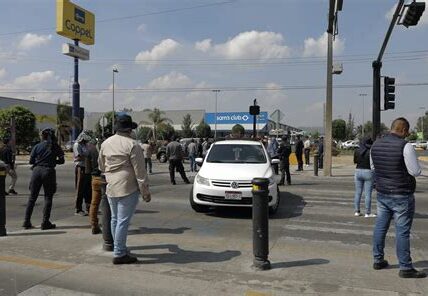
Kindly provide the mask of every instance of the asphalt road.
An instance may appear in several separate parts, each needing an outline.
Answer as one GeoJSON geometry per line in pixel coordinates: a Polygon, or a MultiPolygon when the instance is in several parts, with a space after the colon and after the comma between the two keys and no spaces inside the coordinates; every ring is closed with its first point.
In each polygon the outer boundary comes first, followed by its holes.
{"type": "MultiPolygon", "coordinates": [[[[152,202],[139,204],[129,232],[128,245],[141,261],[142,265],[115,267],[110,264],[111,254],[101,251],[101,238],[90,234],[88,217],[74,216],[74,191],[73,166],[69,164],[58,167],[58,192],[55,197],[51,220],[59,225],[55,231],[21,230],[21,225],[28,193],[29,168],[21,165],[18,170],[19,177],[17,190],[21,195],[7,198],[7,228],[10,236],[0,239],[0,295],[42,295],[48,291],[54,294],[81,293],[111,295],[255,295],[405,295],[409,293],[421,295],[428,290],[428,280],[405,281],[397,277],[397,262],[394,251],[394,226],[387,237],[387,258],[393,265],[391,269],[378,273],[371,269],[371,242],[374,219],[353,216],[353,166],[339,165],[333,170],[335,177],[314,177],[310,170],[300,173],[292,172],[292,185],[281,188],[281,209],[269,221],[271,271],[256,273],[251,269],[252,253],[252,237],[251,212],[247,209],[223,209],[204,214],[194,213],[187,202],[191,185],[184,184],[178,175],[176,187],[169,184],[167,165],[155,163],[154,173],[151,177],[152,202]],[[118,281],[126,282],[126,286],[118,285],[118,281]],[[250,294],[256,290],[263,294],[250,294]],[[53,264],[60,264],[57,270],[53,264]]],[[[418,178],[416,214],[412,231],[412,254],[416,267],[428,270],[428,172],[425,167],[424,176],[418,178]]],[[[43,203],[42,194],[34,213],[33,224],[39,225],[43,203]]],[[[375,212],[375,197],[372,207],[375,212]]]]}

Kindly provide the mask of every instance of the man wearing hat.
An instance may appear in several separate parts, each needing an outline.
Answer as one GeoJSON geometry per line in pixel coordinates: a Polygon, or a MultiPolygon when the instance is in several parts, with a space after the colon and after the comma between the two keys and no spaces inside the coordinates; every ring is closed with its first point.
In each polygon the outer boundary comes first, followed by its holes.
{"type": "Polygon", "coordinates": [[[32,174],[30,184],[30,196],[27,204],[23,226],[26,229],[33,228],[31,221],[32,212],[42,186],[44,191],[45,199],[43,213],[43,221],[41,225],[41,230],[54,229],[57,225],[50,223],[50,215],[52,207],[52,202],[53,196],[56,191],[56,173],[55,168],[57,164],[64,164],[64,152],[57,143],[54,130],[49,128],[43,130],[41,133],[41,142],[35,146],[32,150],[29,163],[32,165],[32,174]]]}
{"type": "Polygon", "coordinates": [[[129,264],[137,262],[137,258],[129,254],[127,250],[126,243],[127,235],[129,224],[138,203],[140,194],[147,203],[152,199],[149,189],[148,177],[146,172],[143,151],[139,144],[130,136],[133,129],[137,128],[137,124],[133,122],[131,116],[124,114],[118,116],[116,122],[116,134],[104,141],[101,146],[98,161],[100,171],[104,173],[107,183],[106,191],[111,211],[111,230],[114,242],[114,253],[113,264],[129,264]]]}
{"type": "Polygon", "coordinates": [[[73,146],[73,151],[75,167],[75,186],[76,190],[75,205],[75,215],[83,216],[87,216],[88,214],[91,202],[91,174],[86,169],[86,161],[89,154],[87,145],[92,138],[84,131],[79,134],[73,146]],[[86,212],[83,209],[83,201],[85,201],[86,207],[85,206],[86,212]]]}

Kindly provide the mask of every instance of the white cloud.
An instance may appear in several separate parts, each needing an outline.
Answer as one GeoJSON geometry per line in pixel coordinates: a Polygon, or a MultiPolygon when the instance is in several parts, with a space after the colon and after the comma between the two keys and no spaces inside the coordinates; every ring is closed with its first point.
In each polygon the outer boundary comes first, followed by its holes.
{"type": "Polygon", "coordinates": [[[195,43],[195,49],[200,51],[205,52],[209,51],[211,48],[211,44],[212,40],[210,39],[206,39],[195,43]]]}
{"type": "Polygon", "coordinates": [[[146,24],[142,24],[138,26],[137,31],[141,33],[145,33],[147,30],[147,26],[146,24]]]}
{"type": "MultiPolygon", "coordinates": [[[[312,56],[317,57],[323,57],[327,55],[327,46],[328,36],[327,32],[326,32],[317,39],[311,38],[313,37],[307,38],[304,42],[304,47],[303,56],[308,57],[312,56]]],[[[334,43],[333,41],[333,46],[334,54],[339,54],[343,52],[345,45],[344,46],[344,41],[339,38],[339,36],[336,36],[334,43]]]]}
{"type": "Polygon", "coordinates": [[[5,77],[7,73],[5,69],[4,68],[0,68],[0,79],[4,78],[5,77]]]}
{"type": "Polygon", "coordinates": [[[49,71],[39,72],[33,72],[27,75],[18,77],[14,80],[14,84],[19,87],[32,87],[39,88],[42,84],[52,80],[56,80],[55,76],[54,71],[48,70],[49,71]]]}
{"type": "Polygon", "coordinates": [[[39,35],[30,33],[26,33],[19,43],[18,48],[23,50],[27,50],[31,49],[35,47],[39,47],[43,45],[48,44],[52,38],[52,35],[39,35]]]}
{"type": "Polygon", "coordinates": [[[156,64],[156,61],[163,59],[172,54],[180,47],[180,44],[174,40],[170,39],[165,39],[155,46],[149,51],[142,51],[136,56],[135,61],[139,63],[146,63],[146,62],[150,63],[150,65],[156,64]]]}
{"type": "Polygon", "coordinates": [[[263,59],[288,57],[290,54],[290,50],[288,46],[284,45],[284,38],[280,33],[270,32],[248,31],[241,33],[224,43],[211,46],[211,40],[207,39],[196,43],[195,48],[202,51],[210,51],[215,55],[231,59],[250,58],[263,59]]]}
{"type": "Polygon", "coordinates": [[[187,76],[181,73],[174,71],[170,72],[170,73],[152,80],[147,86],[147,88],[159,89],[176,88],[192,87],[193,83],[191,79],[187,76]]]}

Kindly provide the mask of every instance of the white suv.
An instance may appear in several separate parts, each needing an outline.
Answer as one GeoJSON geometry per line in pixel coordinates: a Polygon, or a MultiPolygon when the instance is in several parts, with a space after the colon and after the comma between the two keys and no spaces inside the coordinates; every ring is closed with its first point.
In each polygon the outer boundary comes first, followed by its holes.
{"type": "Polygon", "coordinates": [[[278,186],[274,178],[271,163],[279,163],[277,159],[270,160],[266,150],[260,142],[247,140],[226,140],[212,144],[204,160],[200,158],[195,161],[203,164],[195,178],[193,186],[190,194],[190,205],[197,212],[205,212],[209,211],[210,207],[229,206],[252,207],[252,179],[260,177],[269,179],[269,210],[272,215],[278,210],[280,199],[278,186]]]}

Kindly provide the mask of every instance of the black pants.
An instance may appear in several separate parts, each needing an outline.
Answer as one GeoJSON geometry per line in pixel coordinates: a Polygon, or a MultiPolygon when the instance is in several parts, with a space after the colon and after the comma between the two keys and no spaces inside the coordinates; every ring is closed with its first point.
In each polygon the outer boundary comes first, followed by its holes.
{"type": "Polygon", "coordinates": [[[280,184],[284,184],[285,178],[285,174],[286,176],[287,184],[290,184],[291,182],[290,167],[289,163],[287,163],[281,162],[281,175],[280,184]]]}
{"type": "Polygon", "coordinates": [[[152,173],[152,162],[151,158],[145,158],[145,168],[147,172],[152,173]],[[149,170],[146,169],[148,168],[149,170]]]}
{"type": "Polygon", "coordinates": [[[50,167],[36,166],[33,170],[30,183],[30,196],[27,205],[25,215],[25,222],[30,222],[34,207],[38,197],[41,188],[43,185],[44,195],[43,223],[49,222],[52,206],[52,202],[53,196],[56,191],[56,173],[55,169],[50,167]]]}
{"type": "Polygon", "coordinates": [[[170,179],[171,183],[175,183],[175,170],[177,170],[180,174],[184,182],[188,183],[189,181],[185,173],[184,168],[182,161],[183,160],[174,159],[170,159],[169,162],[169,167],[170,179]]]}
{"type": "Polygon", "coordinates": [[[308,148],[304,149],[305,160],[305,164],[308,165],[310,164],[310,150],[311,149],[308,148]]]}
{"type": "Polygon", "coordinates": [[[323,154],[320,154],[319,157],[319,164],[318,168],[321,169],[323,169],[323,154]]]}
{"type": "Polygon", "coordinates": [[[296,152],[296,157],[298,164],[298,170],[303,170],[303,162],[302,151],[301,151],[297,153],[296,152]]]}
{"type": "Polygon", "coordinates": [[[86,205],[86,209],[88,212],[90,207],[91,201],[91,196],[92,192],[91,187],[91,175],[89,174],[85,174],[85,169],[84,167],[76,166],[75,169],[75,177],[76,197],[75,206],[76,212],[78,211],[82,211],[83,200],[84,200],[86,205]]]}

